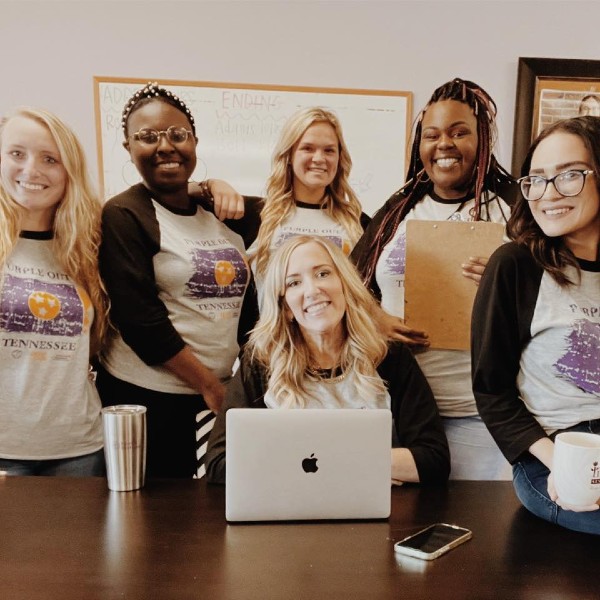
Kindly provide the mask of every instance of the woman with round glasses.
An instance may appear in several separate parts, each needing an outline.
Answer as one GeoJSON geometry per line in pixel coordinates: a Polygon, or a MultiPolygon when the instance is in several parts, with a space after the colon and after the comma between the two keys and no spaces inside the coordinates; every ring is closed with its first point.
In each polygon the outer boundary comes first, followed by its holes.
{"type": "Polygon", "coordinates": [[[250,311],[248,322],[240,321],[249,275],[242,238],[193,200],[188,193],[188,181],[196,165],[196,138],[194,120],[187,105],[171,92],[154,84],[149,84],[134,95],[124,109],[122,122],[125,138],[124,144],[143,181],[108,201],[102,213],[102,243],[100,251],[100,269],[111,302],[110,317],[116,331],[110,343],[101,354],[97,383],[104,405],[127,403],[147,405],[148,447],[147,472],[150,477],[190,477],[196,473],[196,415],[203,409],[219,412],[238,351],[238,324],[242,333],[254,323],[254,314],[250,311]]]}
{"type": "Polygon", "coordinates": [[[551,477],[555,434],[564,431],[600,432],[600,117],[580,117],[561,121],[544,130],[532,145],[523,165],[523,176],[520,181],[523,197],[517,201],[508,224],[508,234],[513,241],[497,250],[491,257],[479,287],[473,311],[472,336],[473,388],[481,416],[507,459],[513,464],[513,480],[516,491],[523,505],[537,516],[571,529],[600,534],[600,514],[597,503],[577,512],[558,498],[551,477]]]}

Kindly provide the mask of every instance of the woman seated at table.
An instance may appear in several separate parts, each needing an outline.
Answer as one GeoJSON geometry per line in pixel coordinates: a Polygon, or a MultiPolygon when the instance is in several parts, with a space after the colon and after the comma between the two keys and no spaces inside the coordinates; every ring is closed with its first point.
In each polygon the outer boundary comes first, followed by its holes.
{"type": "MultiPolygon", "coordinates": [[[[387,344],[372,316],[376,313],[376,302],[363,285],[355,269],[339,248],[322,237],[298,236],[287,241],[275,251],[266,271],[260,319],[244,350],[240,367],[228,390],[224,407],[283,408],[390,408],[393,416],[392,449],[392,482],[442,483],[448,478],[450,465],[448,446],[434,398],[427,382],[407,347],[400,343],[387,344]]],[[[206,460],[208,481],[225,482],[225,415],[223,411],[218,417],[209,441],[206,460]]]]}
{"type": "Polygon", "coordinates": [[[539,517],[570,529],[600,534],[600,512],[596,503],[576,512],[558,498],[551,477],[555,435],[564,430],[600,433],[600,385],[598,375],[600,360],[600,315],[598,309],[600,297],[600,117],[581,117],[558,122],[544,130],[533,144],[524,162],[521,183],[523,197],[517,201],[508,224],[508,234],[514,242],[501,247],[493,254],[483,275],[474,306],[472,330],[473,388],[480,414],[505,456],[513,465],[513,480],[517,495],[526,508],[539,517]]]}

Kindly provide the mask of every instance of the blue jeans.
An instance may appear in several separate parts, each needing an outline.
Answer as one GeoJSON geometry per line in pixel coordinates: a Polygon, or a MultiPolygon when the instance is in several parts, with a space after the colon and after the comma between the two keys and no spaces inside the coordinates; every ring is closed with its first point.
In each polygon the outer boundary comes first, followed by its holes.
{"type": "MultiPolygon", "coordinates": [[[[547,490],[547,479],[550,471],[537,459],[527,452],[524,458],[513,466],[513,484],[517,495],[523,506],[535,515],[547,521],[575,531],[600,535],[600,510],[589,512],[576,512],[563,509],[550,499],[547,490]]],[[[600,419],[584,422],[563,431],[578,431],[594,433],[600,433],[600,419]]]]}
{"type": "Polygon", "coordinates": [[[105,466],[103,449],[93,453],[81,456],[61,459],[39,460],[0,459],[0,473],[5,475],[14,476],[20,475],[49,476],[68,476],[72,477],[101,476],[105,476],[105,466]]]}

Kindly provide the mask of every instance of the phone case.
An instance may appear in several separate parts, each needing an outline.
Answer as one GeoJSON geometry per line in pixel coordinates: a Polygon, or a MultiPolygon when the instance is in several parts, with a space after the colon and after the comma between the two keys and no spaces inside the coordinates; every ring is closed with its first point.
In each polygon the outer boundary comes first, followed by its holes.
{"type": "Polygon", "coordinates": [[[467,541],[472,538],[472,532],[465,528],[454,525],[443,523],[437,523],[423,529],[418,532],[407,537],[395,543],[394,548],[395,552],[409,556],[419,558],[425,560],[433,560],[446,553],[450,550],[467,541]],[[402,545],[414,538],[435,527],[440,527],[447,528],[456,534],[461,533],[458,537],[431,552],[426,552],[420,549],[410,546],[402,545]]]}

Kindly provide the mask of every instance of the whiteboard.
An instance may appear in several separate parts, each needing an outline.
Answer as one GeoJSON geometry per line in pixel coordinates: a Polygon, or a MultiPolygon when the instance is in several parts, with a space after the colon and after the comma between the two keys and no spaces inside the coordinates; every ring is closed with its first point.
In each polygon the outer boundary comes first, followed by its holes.
{"type": "Polygon", "coordinates": [[[365,90],[295,87],[130,78],[94,77],[95,112],[100,184],[104,198],[109,198],[141,180],[122,145],[121,113],[125,104],[134,93],[149,81],[155,81],[174,92],[188,105],[194,117],[199,141],[197,148],[198,165],[192,179],[218,178],[227,181],[242,194],[263,196],[271,165],[271,155],[281,128],[290,115],[300,108],[310,106],[321,106],[334,111],[340,120],[345,140],[353,161],[350,182],[366,213],[372,215],[404,181],[407,151],[412,115],[412,93],[403,91],[365,90]]]}

